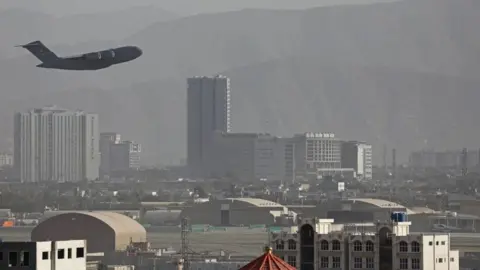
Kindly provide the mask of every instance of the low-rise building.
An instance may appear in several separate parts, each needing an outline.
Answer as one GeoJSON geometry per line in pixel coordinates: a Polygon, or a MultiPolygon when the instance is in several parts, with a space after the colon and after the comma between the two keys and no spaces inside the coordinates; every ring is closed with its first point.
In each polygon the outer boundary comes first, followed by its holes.
{"type": "Polygon", "coordinates": [[[441,233],[409,233],[411,223],[401,218],[394,217],[392,221],[376,224],[376,232],[347,232],[334,230],[333,219],[324,219],[310,218],[300,220],[298,227],[290,230],[272,234],[270,239],[274,249],[274,253],[298,269],[360,269],[389,270],[393,269],[406,270],[414,269],[427,270],[435,270],[459,270],[459,251],[450,249],[450,235],[441,233]]]}
{"type": "Polygon", "coordinates": [[[2,242],[0,245],[0,269],[9,269],[13,270],[20,269],[45,270],[86,270],[86,240],[70,240],[66,241],[50,241],[28,242],[2,242]]]}

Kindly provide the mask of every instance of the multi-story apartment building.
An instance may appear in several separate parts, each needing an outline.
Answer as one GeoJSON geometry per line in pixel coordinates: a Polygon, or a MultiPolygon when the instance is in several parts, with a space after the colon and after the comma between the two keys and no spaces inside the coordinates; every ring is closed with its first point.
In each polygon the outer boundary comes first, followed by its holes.
{"type": "Polygon", "coordinates": [[[270,238],[274,253],[298,269],[312,270],[323,269],[345,269],[402,270],[418,269],[423,270],[459,270],[459,251],[450,249],[450,234],[437,234],[409,233],[411,222],[395,219],[388,222],[376,224],[376,232],[355,232],[335,231],[332,226],[334,219],[305,218],[299,221],[298,227],[293,227],[288,231],[277,233],[272,233],[270,238]]]}
{"type": "Polygon", "coordinates": [[[18,178],[23,182],[53,181],[58,182],[69,182],[82,181],[86,179],[93,180],[98,178],[100,158],[99,151],[99,128],[98,115],[79,111],[70,111],[53,106],[39,109],[34,109],[27,112],[14,114],[14,167],[18,178]]]}
{"type": "Polygon", "coordinates": [[[205,164],[211,157],[211,153],[212,142],[215,131],[227,133],[231,131],[230,112],[230,82],[229,78],[222,76],[217,76],[213,77],[198,77],[188,78],[187,82],[188,86],[187,93],[187,164],[192,176],[207,176],[205,170],[209,166],[205,164]]]}
{"type": "Polygon", "coordinates": [[[372,146],[368,144],[363,142],[351,141],[343,141],[341,144],[341,160],[342,168],[352,168],[356,173],[357,178],[362,179],[368,180],[372,179],[372,146]]]}

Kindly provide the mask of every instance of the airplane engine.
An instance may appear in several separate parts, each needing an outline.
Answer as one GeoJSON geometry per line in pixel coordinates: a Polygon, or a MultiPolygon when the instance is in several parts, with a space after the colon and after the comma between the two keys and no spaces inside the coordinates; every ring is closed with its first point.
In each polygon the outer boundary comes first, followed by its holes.
{"type": "Polygon", "coordinates": [[[102,55],[98,52],[95,52],[91,53],[85,54],[85,59],[88,60],[98,60],[102,59],[102,55]]]}
{"type": "Polygon", "coordinates": [[[112,50],[104,50],[106,51],[95,52],[89,53],[85,55],[86,59],[89,60],[106,60],[113,59],[115,56],[115,52],[112,50]]]}
{"type": "Polygon", "coordinates": [[[101,58],[104,59],[114,59],[115,57],[115,52],[112,50],[107,50],[99,52],[101,54],[101,58]]]}

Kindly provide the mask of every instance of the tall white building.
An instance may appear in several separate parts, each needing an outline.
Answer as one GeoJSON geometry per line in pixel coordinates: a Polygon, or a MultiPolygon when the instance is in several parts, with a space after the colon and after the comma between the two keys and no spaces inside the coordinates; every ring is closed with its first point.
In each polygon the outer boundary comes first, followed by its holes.
{"type": "Polygon", "coordinates": [[[206,162],[210,159],[212,143],[215,131],[225,132],[227,133],[231,131],[230,114],[230,82],[229,78],[222,76],[216,76],[214,77],[194,77],[187,80],[188,85],[187,94],[187,164],[192,176],[205,176],[206,162]]]}
{"type": "Polygon", "coordinates": [[[280,233],[272,233],[270,238],[274,253],[296,268],[308,270],[327,269],[342,269],[403,270],[459,270],[459,251],[450,249],[450,234],[439,234],[409,233],[411,222],[400,220],[376,224],[376,231],[370,232],[348,232],[334,230],[333,219],[304,218],[300,221],[298,226],[280,233]]]}
{"type": "Polygon", "coordinates": [[[99,124],[98,115],[79,111],[70,111],[53,106],[40,109],[34,109],[27,112],[14,114],[14,165],[17,176],[23,182],[38,182],[42,181],[69,182],[81,181],[86,179],[93,180],[98,178],[100,158],[99,151],[99,124]]]}
{"type": "Polygon", "coordinates": [[[342,168],[351,168],[356,172],[357,178],[362,179],[370,180],[373,176],[372,161],[372,145],[363,142],[351,141],[343,141],[341,148],[341,160],[342,168]]]}

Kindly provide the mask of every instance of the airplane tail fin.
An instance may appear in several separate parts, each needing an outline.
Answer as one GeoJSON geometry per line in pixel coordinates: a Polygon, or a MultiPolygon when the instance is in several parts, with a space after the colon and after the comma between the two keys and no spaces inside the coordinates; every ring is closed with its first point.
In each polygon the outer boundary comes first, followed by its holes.
{"type": "Polygon", "coordinates": [[[26,49],[35,56],[41,61],[43,62],[47,62],[58,59],[58,56],[50,50],[40,41],[34,41],[24,45],[19,45],[15,47],[22,47],[26,49]]]}

